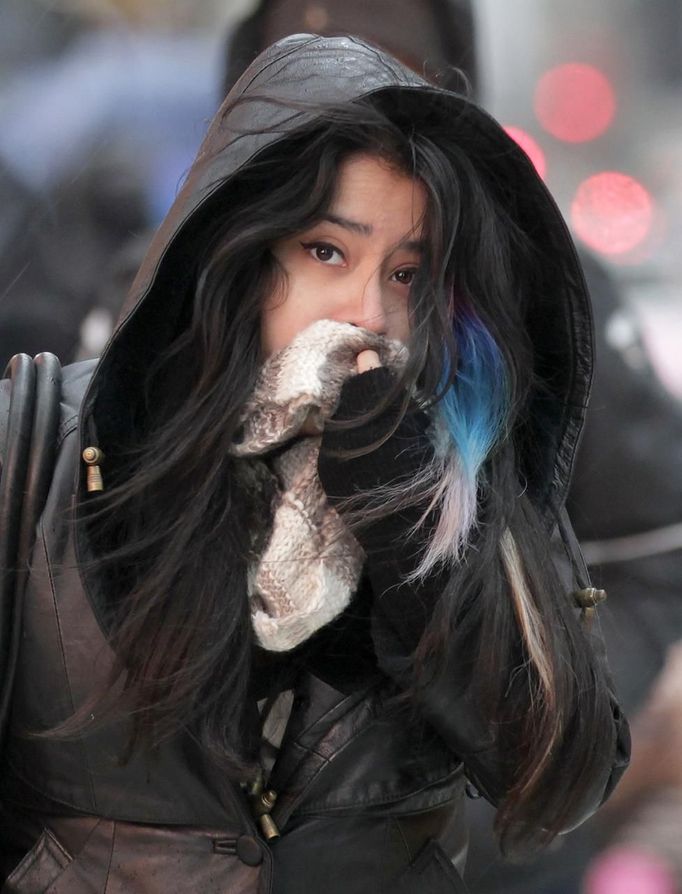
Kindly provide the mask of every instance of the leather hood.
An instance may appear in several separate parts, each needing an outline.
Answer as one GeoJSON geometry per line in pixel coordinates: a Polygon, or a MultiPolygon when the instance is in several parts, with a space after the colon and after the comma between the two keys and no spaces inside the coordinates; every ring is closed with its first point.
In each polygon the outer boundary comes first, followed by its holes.
{"type": "Polygon", "coordinates": [[[568,230],[555,203],[526,156],[490,115],[464,96],[436,88],[386,54],[358,39],[300,34],[283,39],[262,53],[242,75],[217,113],[174,204],[152,242],[127,299],[124,314],[98,366],[83,403],[81,425],[83,445],[94,440],[107,452],[107,445],[131,424],[131,397],[150,362],[176,333],[181,305],[188,300],[188,259],[200,244],[201,222],[207,220],[230,180],[263,150],[315,118],[311,111],[292,111],[291,102],[323,105],[392,90],[419,115],[425,107],[451,125],[464,146],[483,154],[510,189],[509,213],[534,242],[541,268],[527,314],[527,325],[534,347],[538,387],[531,400],[528,421],[522,432],[522,460],[529,490],[550,521],[564,501],[590,388],[592,360],[592,328],[589,301],[581,268],[568,230]]]}

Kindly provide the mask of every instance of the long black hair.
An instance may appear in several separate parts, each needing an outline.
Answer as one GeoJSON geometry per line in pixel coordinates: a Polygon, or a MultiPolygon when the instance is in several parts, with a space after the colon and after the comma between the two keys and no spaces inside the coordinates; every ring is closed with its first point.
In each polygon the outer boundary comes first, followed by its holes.
{"type": "Polygon", "coordinates": [[[595,740],[611,720],[606,681],[573,614],[548,557],[550,534],[528,487],[516,435],[527,422],[529,396],[537,387],[526,315],[539,258],[532,242],[511,214],[514,186],[498,178],[493,163],[458,143],[456,126],[434,113],[415,126],[412,113],[387,93],[317,112],[315,119],[263,151],[217,193],[194,238],[193,271],[175,336],[147,374],[133,409],[135,438],[107,460],[112,485],[90,513],[88,523],[115,606],[111,643],[117,657],[118,697],[134,721],[132,744],[153,743],[188,728],[228,771],[239,777],[255,761],[256,745],[248,707],[253,642],[246,585],[252,499],[244,491],[230,448],[260,363],[259,324],[261,306],[282,279],[271,250],[275,241],[310,227],[332,203],[339,164],[355,153],[373,153],[424,184],[428,197],[424,233],[427,254],[411,289],[410,360],[396,389],[416,386],[427,402],[451,404],[453,441],[461,450],[474,511],[460,539],[431,558],[451,568],[449,583],[414,656],[414,701],[449,655],[461,654],[472,696],[484,707],[509,768],[497,829],[506,841],[551,840],[591,784],[595,740]]]}

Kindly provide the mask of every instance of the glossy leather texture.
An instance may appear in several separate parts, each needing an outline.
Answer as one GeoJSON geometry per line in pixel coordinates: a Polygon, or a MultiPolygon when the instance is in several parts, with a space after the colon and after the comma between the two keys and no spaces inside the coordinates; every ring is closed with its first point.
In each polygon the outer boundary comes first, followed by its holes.
{"type": "Polygon", "coordinates": [[[425,725],[399,723],[386,708],[386,683],[380,678],[348,696],[309,674],[301,675],[287,732],[269,782],[280,793],[272,814],[282,836],[269,844],[264,838],[240,786],[227,781],[189,737],[177,736],[149,756],[139,755],[122,765],[126,726],[112,722],[67,741],[25,735],[61,721],[105,679],[113,657],[84,590],[74,554],[72,504],[79,460],[77,409],[94,366],[87,362],[64,369],[59,445],[54,475],[31,559],[11,723],[0,784],[0,797],[7,811],[30,809],[34,824],[44,830],[1,889],[8,892],[124,892],[152,894],[201,890],[201,894],[304,891],[347,894],[351,877],[354,892],[420,892],[426,877],[433,892],[462,890],[457,866],[463,868],[467,842],[463,812],[464,779],[461,763],[425,725]]]}
{"type": "MultiPolygon", "coordinates": [[[[46,828],[36,846],[15,869],[2,890],[14,894],[48,891],[52,894],[139,894],[165,894],[172,891],[193,891],[211,894],[230,892],[241,894],[257,891],[261,867],[249,865],[228,852],[227,841],[236,847],[237,837],[230,838],[225,829],[138,825],[99,818],[80,817],[46,820],[46,828]]],[[[263,860],[269,862],[270,856],[264,852],[263,860]]]]}
{"type": "Polygon", "coordinates": [[[12,358],[8,367],[10,406],[0,425],[0,469],[6,469],[0,481],[0,610],[0,653],[2,657],[0,695],[0,753],[2,748],[11,700],[20,639],[24,590],[29,553],[33,543],[37,523],[42,512],[52,476],[60,411],[61,385],[61,365],[53,354],[39,354],[34,360],[22,353],[12,358]]]}

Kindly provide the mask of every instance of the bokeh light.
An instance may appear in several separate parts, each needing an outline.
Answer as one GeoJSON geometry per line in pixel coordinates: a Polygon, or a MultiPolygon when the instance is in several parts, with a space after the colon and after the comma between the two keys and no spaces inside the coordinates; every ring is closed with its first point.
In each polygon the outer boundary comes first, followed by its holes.
{"type": "Polygon", "coordinates": [[[505,131],[520,147],[528,156],[536,169],[541,179],[545,177],[547,170],[547,163],[545,154],[538,143],[532,136],[522,129],[514,126],[505,126],[505,131]]]}
{"type": "Polygon", "coordinates": [[[615,117],[616,103],[614,91],[607,77],[598,69],[590,65],[578,63],[568,63],[549,69],[539,80],[534,95],[534,109],[539,122],[553,137],[571,143],[586,142],[604,134],[615,117]]]}
{"type": "Polygon", "coordinates": [[[606,171],[594,175],[584,180],[579,186],[571,206],[571,220],[577,234],[588,246],[605,255],[612,256],[623,255],[642,245],[652,231],[654,216],[654,201],[644,186],[636,179],[620,172],[606,171]]]}

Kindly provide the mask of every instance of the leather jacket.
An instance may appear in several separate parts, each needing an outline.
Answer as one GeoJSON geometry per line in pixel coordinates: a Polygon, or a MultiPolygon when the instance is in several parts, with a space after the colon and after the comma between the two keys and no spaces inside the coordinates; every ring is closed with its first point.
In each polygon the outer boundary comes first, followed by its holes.
{"type": "Polygon", "coordinates": [[[23,636],[1,792],[6,807],[22,810],[34,798],[44,828],[33,848],[11,874],[2,891],[95,892],[199,890],[207,894],[253,892],[347,891],[350,875],[354,892],[463,890],[456,867],[463,868],[466,845],[462,798],[465,782],[461,761],[436,738],[419,748],[416,731],[384,717],[385,681],[375,680],[366,688],[345,696],[309,673],[300,676],[284,741],[268,786],[279,794],[270,815],[282,837],[268,844],[249,798],[239,786],[226,782],[187,735],[161,746],[152,759],[139,754],[122,767],[116,758],[124,749],[124,724],[110,724],[72,742],[24,737],[23,731],[58,722],[66,706],[82,703],[96,681],[105,679],[113,657],[80,578],[70,517],[74,483],[80,463],[78,408],[94,364],[87,362],[64,369],[60,446],[52,485],[34,547],[24,609],[23,636]]]}
{"type": "MultiPolygon", "coordinates": [[[[438,894],[465,890],[461,877],[467,845],[463,811],[466,776],[494,802],[505,794],[493,741],[469,705],[453,701],[446,682],[431,689],[420,722],[400,723],[386,706],[400,674],[378,673],[351,692],[341,692],[309,672],[299,674],[286,732],[265,793],[228,781],[187,732],[123,762],[128,719],[93,721],[92,732],[61,740],[26,733],[59,724],[107,678],[114,658],[108,643],[106,592],[90,569],[96,557],[78,511],[86,496],[82,450],[90,444],[121,444],[132,425],[131,395],[155,354],[178,329],[193,237],[230,180],[260,150],[294,127],[290,107],[257,98],[298,100],[302,84],[316,102],[349,99],[386,88],[422,105],[428,95],[441,114],[457,113],[463,135],[476,133],[519,190],[519,215],[556,261],[545,264],[546,277],[528,322],[532,340],[542,346],[538,369],[552,369],[547,388],[531,406],[525,457],[529,491],[551,525],[563,503],[590,383],[590,315],[580,268],[558,210],[523,155],[495,122],[465,99],[436,89],[372,47],[353,39],[297,35],[272,46],[245,73],[215,120],[177,201],[157,234],[132,289],[125,316],[98,365],[80,364],[65,368],[58,454],[52,484],[33,548],[25,598],[22,639],[0,797],[11,823],[29,815],[33,846],[12,871],[2,891],[158,894],[172,891],[290,894],[296,892],[438,894]],[[563,304],[547,325],[549,295],[563,304]],[[234,99],[254,92],[255,99],[234,106],[234,99]]],[[[627,764],[627,728],[613,700],[614,722],[599,744],[600,769],[572,826],[597,809],[627,764]]]]}

